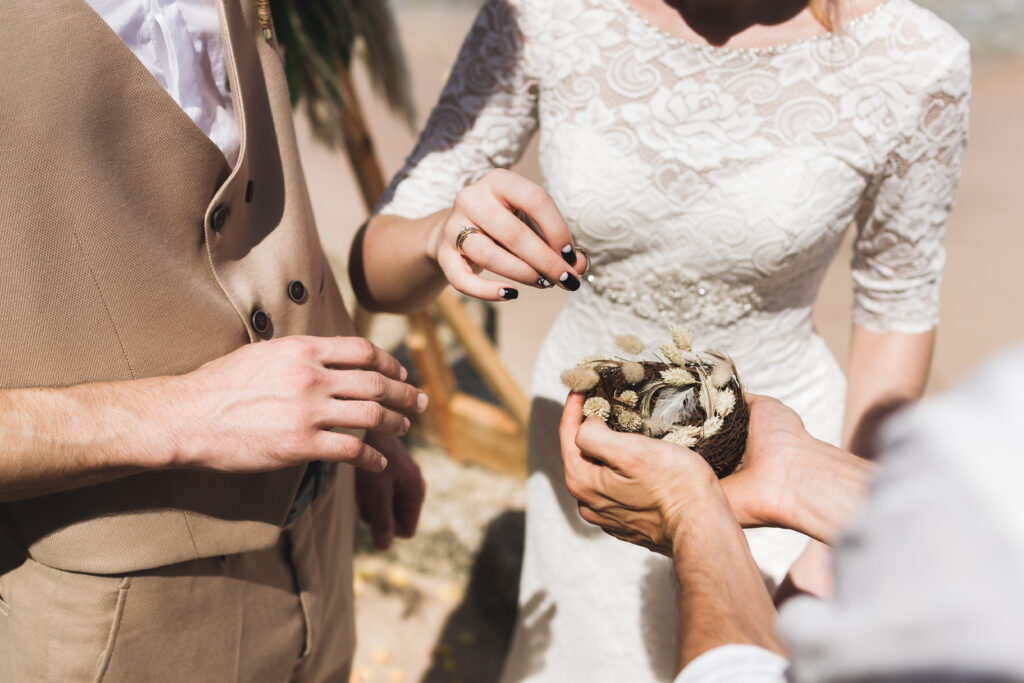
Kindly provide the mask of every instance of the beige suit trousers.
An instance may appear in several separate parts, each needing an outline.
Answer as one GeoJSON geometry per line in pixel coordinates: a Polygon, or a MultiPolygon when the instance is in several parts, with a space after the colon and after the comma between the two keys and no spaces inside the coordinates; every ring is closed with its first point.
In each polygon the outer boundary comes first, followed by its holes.
{"type": "MultiPolygon", "coordinates": [[[[354,644],[351,561],[353,488],[351,468],[341,467],[323,492],[270,549],[203,559],[117,577],[59,571],[25,558],[0,558],[0,680],[4,683],[103,681],[108,682],[314,682],[347,682],[354,644]]],[[[0,550],[10,548],[0,539],[0,550]]]]}

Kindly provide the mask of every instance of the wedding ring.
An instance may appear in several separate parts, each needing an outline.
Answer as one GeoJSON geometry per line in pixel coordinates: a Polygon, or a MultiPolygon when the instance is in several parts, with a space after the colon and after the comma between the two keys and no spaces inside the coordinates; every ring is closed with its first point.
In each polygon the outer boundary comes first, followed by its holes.
{"type": "Polygon", "coordinates": [[[476,233],[484,234],[483,230],[475,226],[468,225],[461,228],[456,238],[455,245],[457,251],[460,255],[465,257],[466,254],[463,248],[463,244],[469,235],[476,233]]]}
{"type": "Polygon", "coordinates": [[[586,263],[584,270],[578,274],[581,276],[586,274],[590,270],[591,266],[591,261],[588,250],[579,247],[575,247],[576,252],[583,255],[585,259],[586,263]]]}

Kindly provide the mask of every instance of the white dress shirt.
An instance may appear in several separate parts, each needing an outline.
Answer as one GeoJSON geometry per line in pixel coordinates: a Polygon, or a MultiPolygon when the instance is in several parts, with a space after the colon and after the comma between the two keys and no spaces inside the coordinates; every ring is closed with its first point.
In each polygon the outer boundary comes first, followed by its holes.
{"type": "Polygon", "coordinates": [[[237,163],[240,141],[239,127],[235,115],[228,77],[218,9],[214,0],[86,0],[93,8],[121,38],[158,82],[212,141],[221,149],[230,165],[237,163]]]}
{"type": "Polygon", "coordinates": [[[1024,348],[991,364],[954,392],[926,402],[891,421],[880,436],[884,459],[863,512],[835,547],[836,595],[831,601],[797,598],[780,613],[780,627],[792,660],[788,672],[785,659],[756,647],[733,645],[717,648],[695,659],[678,677],[675,683],[753,683],[891,680],[910,681],[1024,680],[1024,388],[1024,348]]]}

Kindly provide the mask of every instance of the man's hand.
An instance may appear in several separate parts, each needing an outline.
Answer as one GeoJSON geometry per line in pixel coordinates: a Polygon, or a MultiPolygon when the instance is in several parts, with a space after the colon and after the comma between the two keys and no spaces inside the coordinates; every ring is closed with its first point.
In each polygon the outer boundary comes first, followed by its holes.
{"type": "Polygon", "coordinates": [[[680,446],[638,435],[612,432],[601,420],[593,417],[581,424],[583,396],[570,394],[559,430],[567,485],[580,504],[580,515],[613,535],[673,557],[676,577],[679,584],[679,660],[681,668],[706,651],[727,644],[750,644],[779,653],[784,652],[774,626],[774,609],[741,529],[711,467],[698,454],[680,446]]]}
{"type": "Polygon", "coordinates": [[[361,519],[369,526],[377,550],[387,550],[391,545],[394,537],[411,538],[415,533],[426,491],[426,484],[417,465],[401,441],[396,437],[389,435],[369,434],[366,440],[367,444],[381,452],[388,459],[388,467],[381,472],[356,471],[356,495],[361,519]]]}
{"type": "Polygon", "coordinates": [[[404,381],[408,374],[394,358],[361,338],[295,336],[246,345],[185,375],[77,385],[65,388],[34,388],[0,391],[0,502],[19,500],[94,484],[148,470],[167,468],[197,468],[228,472],[261,472],[317,460],[346,463],[375,472],[388,464],[382,453],[362,441],[362,431],[404,435],[410,423],[403,413],[423,412],[428,397],[404,381]],[[336,428],[352,430],[360,436],[335,432],[336,428]]]}
{"type": "MultiPolygon", "coordinates": [[[[687,503],[717,486],[712,470],[699,455],[685,448],[643,436],[613,432],[598,419],[582,421],[582,395],[572,394],[567,401],[560,430],[567,487],[580,504],[581,517],[621,538],[665,553],[687,503]]],[[[831,541],[857,510],[874,469],[874,464],[810,437],[797,414],[779,401],[765,396],[749,395],[750,423],[745,458],[735,473],[720,481],[736,518],[745,527],[770,526],[794,529],[827,543],[831,541]]]]}
{"type": "Polygon", "coordinates": [[[345,463],[376,472],[388,465],[385,455],[358,437],[333,430],[364,430],[390,435],[405,435],[411,423],[403,413],[423,412],[427,395],[403,381],[408,374],[393,357],[362,338],[294,336],[247,345],[180,378],[174,378],[164,399],[170,402],[168,424],[178,426],[177,448],[170,466],[203,468],[231,472],[252,472],[270,470],[314,460],[345,463]]]}
{"type": "Polygon", "coordinates": [[[797,413],[779,401],[770,397],[748,394],[747,399],[750,412],[750,422],[745,453],[740,468],[721,482],[736,517],[744,527],[768,526],[794,529],[829,544],[858,508],[875,467],[872,463],[816,439],[807,433],[797,413]]]}
{"type": "Polygon", "coordinates": [[[793,479],[798,479],[797,469],[802,462],[797,454],[813,451],[818,442],[808,434],[799,415],[774,397],[746,394],[750,418],[746,447],[742,462],[734,473],[721,481],[737,517],[743,527],[778,526],[785,513],[793,493],[793,479]]]}
{"type": "Polygon", "coordinates": [[[712,468],[697,454],[680,446],[638,435],[614,432],[597,417],[582,421],[582,394],[569,394],[560,426],[561,448],[568,490],[579,503],[579,512],[583,519],[602,528],[611,535],[666,555],[671,555],[672,540],[685,520],[687,507],[720,489],[712,468]]]}

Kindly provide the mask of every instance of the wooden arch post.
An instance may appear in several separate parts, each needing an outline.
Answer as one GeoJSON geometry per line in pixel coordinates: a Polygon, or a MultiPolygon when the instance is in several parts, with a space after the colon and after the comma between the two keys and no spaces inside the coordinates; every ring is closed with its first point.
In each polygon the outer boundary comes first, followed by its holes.
{"type": "MultiPolygon", "coordinates": [[[[428,436],[441,443],[455,460],[475,462],[509,474],[526,476],[526,430],[529,413],[529,402],[486,335],[472,318],[451,289],[444,289],[430,311],[408,316],[409,330],[406,342],[422,384],[431,401],[423,425],[428,436]],[[457,386],[435,323],[435,317],[447,325],[463,348],[474,369],[501,403],[500,408],[458,390],[457,386]]],[[[342,101],[341,124],[346,151],[368,213],[386,189],[386,183],[359,100],[347,69],[339,62],[336,66],[338,86],[342,101]]],[[[356,304],[354,316],[357,333],[364,335],[370,331],[372,316],[356,304]]]]}

